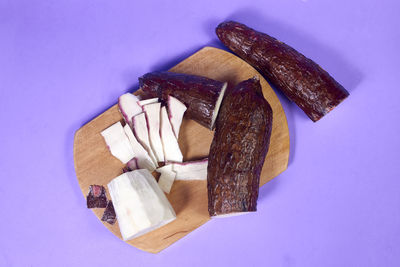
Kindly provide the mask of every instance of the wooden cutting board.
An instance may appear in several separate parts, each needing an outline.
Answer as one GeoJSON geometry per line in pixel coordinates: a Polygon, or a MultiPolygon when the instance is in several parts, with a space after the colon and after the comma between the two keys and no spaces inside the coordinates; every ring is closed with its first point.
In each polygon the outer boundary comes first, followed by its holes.
{"type": "MultiPolygon", "coordinates": [[[[234,86],[239,82],[255,75],[259,75],[264,95],[272,107],[273,113],[273,126],[268,154],[261,175],[260,187],[287,169],[289,154],[289,133],[285,114],[279,101],[273,90],[262,76],[251,66],[231,53],[213,47],[205,47],[174,67],[170,71],[203,76],[222,81],[228,81],[230,86],[234,86]]],[[[118,121],[123,121],[116,104],[75,132],[74,143],[74,161],[77,178],[82,192],[86,198],[89,185],[93,184],[106,185],[114,178],[122,173],[123,164],[110,154],[100,132],[118,121]]],[[[175,181],[171,191],[167,196],[177,214],[177,219],[169,224],[126,243],[148,252],[157,253],[169,246],[208,221],[209,217],[207,207],[207,194],[206,181],[175,181]]],[[[207,157],[213,136],[212,132],[193,121],[184,119],[180,131],[179,142],[185,161],[207,157]]],[[[121,239],[118,222],[113,225],[102,222],[111,232],[121,239]]],[[[96,216],[101,219],[104,209],[92,209],[96,216]]],[[[87,205],[83,200],[81,205],[87,205]]],[[[140,90],[135,93],[140,95],[140,90]]]]}

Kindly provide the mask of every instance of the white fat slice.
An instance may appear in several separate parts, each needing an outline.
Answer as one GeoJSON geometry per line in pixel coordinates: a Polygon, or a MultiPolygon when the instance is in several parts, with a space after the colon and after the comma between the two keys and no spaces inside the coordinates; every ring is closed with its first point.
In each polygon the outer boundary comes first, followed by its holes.
{"type": "Polygon", "coordinates": [[[141,113],[142,111],[142,107],[138,104],[139,98],[136,96],[130,93],[125,93],[127,94],[124,94],[119,97],[118,106],[121,113],[126,123],[130,126],[132,125],[132,117],[137,115],[141,113]]]}
{"type": "Polygon", "coordinates": [[[160,135],[160,113],[161,103],[154,103],[147,105],[143,106],[143,110],[146,114],[149,136],[150,144],[153,151],[158,162],[163,162],[164,160],[164,156],[162,143],[160,135]]]}
{"type": "Polygon", "coordinates": [[[172,164],[168,164],[155,170],[161,174],[159,178],[158,184],[163,191],[168,194],[170,193],[171,188],[176,176],[176,174],[172,169],[172,164]]]}
{"type": "Polygon", "coordinates": [[[133,158],[134,158],[135,154],[128,138],[126,135],[124,129],[119,121],[108,128],[102,131],[101,133],[112,155],[118,159],[125,164],[133,158]]]}
{"type": "Polygon", "coordinates": [[[187,109],[187,107],[181,102],[179,100],[172,96],[168,96],[168,109],[170,122],[172,126],[175,135],[178,140],[180,129],[184,114],[187,109]]]}
{"type": "Polygon", "coordinates": [[[138,101],[138,103],[141,107],[142,106],[150,104],[159,102],[158,98],[149,98],[151,99],[147,99],[138,101]]]}
{"type": "Polygon", "coordinates": [[[127,172],[113,179],[108,185],[109,192],[113,203],[122,237],[124,241],[133,239],[158,228],[176,219],[176,215],[171,205],[153,177],[148,170],[141,169],[130,172],[127,172]]]}
{"type": "Polygon", "coordinates": [[[207,175],[208,159],[203,159],[203,160],[188,162],[178,163],[174,163],[173,165],[173,169],[176,173],[176,180],[205,180],[207,179],[207,175]]]}
{"type": "Polygon", "coordinates": [[[148,129],[145,113],[141,113],[133,117],[132,122],[133,122],[132,127],[135,133],[135,135],[140,144],[144,147],[153,161],[156,166],[158,166],[156,157],[155,156],[150,144],[148,129]]]}
{"type": "Polygon", "coordinates": [[[182,162],[183,160],[183,156],[179,147],[179,145],[176,137],[171,126],[166,109],[166,107],[162,107],[161,110],[161,132],[160,130],[161,139],[163,147],[164,157],[165,161],[172,162],[182,162]]]}
{"type": "Polygon", "coordinates": [[[125,133],[127,136],[133,149],[135,156],[137,160],[137,167],[141,169],[147,169],[151,171],[155,170],[157,166],[154,163],[147,152],[139,142],[138,142],[131,129],[128,125],[125,125],[124,128],[125,133]]]}

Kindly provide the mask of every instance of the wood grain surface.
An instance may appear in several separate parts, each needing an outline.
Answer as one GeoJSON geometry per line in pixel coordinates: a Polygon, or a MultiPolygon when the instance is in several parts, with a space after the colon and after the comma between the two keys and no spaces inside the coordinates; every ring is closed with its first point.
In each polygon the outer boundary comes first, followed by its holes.
{"type": "MultiPolygon", "coordinates": [[[[273,90],[262,76],[252,67],[231,53],[213,47],[205,47],[174,67],[170,71],[203,76],[222,81],[228,81],[229,86],[234,86],[241,81],[259,75],[264,95],[272,107],[273,113],[273,124],[269,151],[261,173],[260,187],[287,169],[289,154],[289,132],[285,114],[279,101],[273,90]]],[[[86,199],[89,185],[93,184],[106,185],[114,178],[122,173],[123,164],[110,154],[100,132],[116,122],[123,120],[116,105],[115,105],[76,131],[74,143],[74,164],[79,185],[86,199]]],[[[126,242],[131,245],[148,252],[157,253],[177,241],[209,220],[207,205],[207,194],[206,181],[175,181],[171,191],[167,196],[177,214],[177,219],[169,224],[135,239],[126,242]]],[[[184,156],[184,161],[199,159],[207,157],[213,136],[212,132],[193,121],[184,119],[179,136],[179,144],[184,156]]],[[[113,225],[101,222],[113,233],[121,239],[118,222],[113,225]]],[[[96,216],[101,219],[104,209],[92,209],[96,216]]],[[[82,201],[82,206],[86,205],[86,201],[82,201]]],[[[134,93],[140,95],[140,90],[134,93]]]]}

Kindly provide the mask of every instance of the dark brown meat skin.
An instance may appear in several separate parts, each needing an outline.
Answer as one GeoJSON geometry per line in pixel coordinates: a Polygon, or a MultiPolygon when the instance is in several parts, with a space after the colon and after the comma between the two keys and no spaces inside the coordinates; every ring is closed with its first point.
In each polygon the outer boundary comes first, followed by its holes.
{"type": "Polygon", "coordinates": [[[145,97],[158,97],[165,101],[167,101],[169,95],[173,96],[185,104],[187,108],[185,115],[187,118],[192,119],[209,129],[213,129],[212,118],[218,98],[225,83],[204,77],[170,72],[150,72],[139,78],[139,84],[145,95],[145,97]]]}
{"type": "Polygon", "coordinates": [[[254,30],[240,23],[232,21],[228,21],[220,24],[216,29],[216,34],[223,44],[258,70],[290,99],[298,105],[306,114],[310,119],[316,122],[344,100],[350,94],[324,70],[314,62],[284,43],[266,34],[254,30]]]}
{"type": "Polygon", "coordinates": [[[253,78],[242,82],[225,95],[216,124],[216,128],[213,140],[210,149],[208,168],[207,186],[208,190],[208,208],[210,216],[214,216],[239,212],[243,212],[256,211],[257,201],[259,188],[260,174],[268,151],[272,125],[273,112],[270,106],[263,96],[258,77],[253,78]]]}

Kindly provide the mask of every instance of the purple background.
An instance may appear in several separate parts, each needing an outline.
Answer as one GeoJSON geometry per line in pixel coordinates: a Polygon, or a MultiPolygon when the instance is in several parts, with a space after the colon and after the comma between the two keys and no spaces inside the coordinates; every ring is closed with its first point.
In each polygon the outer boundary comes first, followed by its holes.
{"type": "Polygon", "coordinates": [[[0,185],[0,266],[301,266],[400,266],[400,227],[399,92],[400,30],[398,1],[350,0],[318,1],[314,0],[248,1],[225,0],[177,1],[31,1],[1,0],[0,5],[0,118],[1,124],[0,185]],[[320,64],[351,92],[350,97],[325,118],[314,124],[294,105],[279,95],[288,119],[291,138],[291,154],[288,170],[261,189],[257,214],[211,221],[157,255],[140,251],[122,242],[104,227],[86,207],[75,176],[72,153],[74,132],[82,125],[114,104],[120,94],[137,88],[137,77],[150,71],[167,69],[205,45],[221,46],[214,33],[214,26],[228,18],[235,19],[268,33],[291,45],[320,64]]]}

